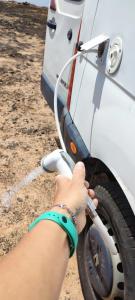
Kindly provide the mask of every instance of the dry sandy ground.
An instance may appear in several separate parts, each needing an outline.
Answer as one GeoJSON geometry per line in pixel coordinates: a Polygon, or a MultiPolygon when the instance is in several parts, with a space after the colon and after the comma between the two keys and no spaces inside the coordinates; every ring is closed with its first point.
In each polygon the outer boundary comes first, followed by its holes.
{"type": "MultiPolygon", "coordinates": [[[[20,4],[0,2],[0,190],[1,194],[24,177],[30,171],[39,165],[42,156],[55,148],[57,135],[53,115],[47,105],[44,101],[40,91],[40,76],[42,67],[45,31],[46,10],[20,4]]],[[[9,212],[5,212],[1,213],[0,224],[0,256],[6,254],[9,250],[15,246],[18,241],[27,230],[27,226],[33,219],[50,206],[52,202],[54,185],[54,175],[42,176],[36,180],[28,187],[19,192],[12,202],[12,206],[9,212]]],[[[75,256],[70,262],[60,299],[63,300],[83,300],[81,292],[77,270],[75,256]]]]}

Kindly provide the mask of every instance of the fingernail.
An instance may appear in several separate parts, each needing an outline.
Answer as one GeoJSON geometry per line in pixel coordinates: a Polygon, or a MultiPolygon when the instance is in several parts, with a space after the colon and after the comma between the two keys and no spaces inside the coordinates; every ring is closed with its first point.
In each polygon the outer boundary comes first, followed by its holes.
{"type": "Polygon", "coordinates": [[[82,168],[83,167],[84,169],[84,163],[80,161],[78,162],[77,163],[77,167],[81,167],[82,168]]]}

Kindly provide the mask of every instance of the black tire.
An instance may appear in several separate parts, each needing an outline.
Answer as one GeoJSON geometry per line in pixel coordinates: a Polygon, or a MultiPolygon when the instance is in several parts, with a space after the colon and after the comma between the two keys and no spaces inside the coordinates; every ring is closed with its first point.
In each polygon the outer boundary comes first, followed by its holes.
{"type": "MultiPolygon", "coordinates": [[[[124,293],[123,297],[114,297],[114,299],[119,300],[135,300],[135,216],[134,216],[126,198],[121,190],[116,183],[109,183],[104,186],[97,185],[95,188],[96,195],[99,200],[98,211],[99,214],[103,219],[107,217],[113,231],[119,251],[122,263],[124,275],[124,293]]],[[[85,250],[85,242],[87,233],[90,228],[91,224],[89,217],[85,228],[81,234],[79,238],[77,253],[78,266],[81,284],[84,297],[85,300],[97,300],[104,299],[99,297],[94,290],[92,286],[90,277],[86,271],[85,250]]]]}

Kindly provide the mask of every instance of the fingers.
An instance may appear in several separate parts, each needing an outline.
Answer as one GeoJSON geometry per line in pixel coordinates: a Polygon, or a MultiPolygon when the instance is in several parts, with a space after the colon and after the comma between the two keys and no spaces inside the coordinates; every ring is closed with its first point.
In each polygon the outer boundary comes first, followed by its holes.
{"type": "Polygon", "coordinates": [[[73,172],[73,181],[77,183],[78,185],[82,184],[80,185],[84,184],[85,178],[85,167],[83,163],[84,162],[78,162],[75,166],[73,172]]]}
{"type": "Polygon", "coordinates": [[[85,180],[84,184],[87,189],[89,189],[89,182],[85,180]]]}
{"type": "Polygon", "coordinates": [[[88,195],[92,198],[90,199],[93,199],[93,201],[96,207],[98,206],[98,200],[99,199],[95,198],[95,193],[93,189],[89,189],[88,191],[88,195]]]}
{"type": "Polygon", "coordinates": [[[95,193],[93,189],[88,189],[88,193],[91,198],[93,199],[95,197],[95,193]]]}

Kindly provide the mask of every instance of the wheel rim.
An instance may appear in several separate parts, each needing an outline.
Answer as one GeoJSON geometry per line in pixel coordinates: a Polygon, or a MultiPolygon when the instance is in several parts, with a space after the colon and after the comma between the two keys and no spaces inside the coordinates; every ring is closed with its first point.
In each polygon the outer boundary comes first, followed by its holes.
{"type": "Polygon", "coordinates": [[[102,220],[107,228],[108,232],[113,238],[117,248],[117,255],[112,255],[106,247],[98,231],[95,226],[96,225],[91,225],[88,229],[86,235],[84,247],[84,254],[85,270],[88,282],[92,289],[95,296],[95,300],[99,300],[103,299],[110,300],[124,300],[124,277],[122,263],[120,256],[119,250],[114,232],[107,218],[109,217],[101,216],[102,220]]]}

